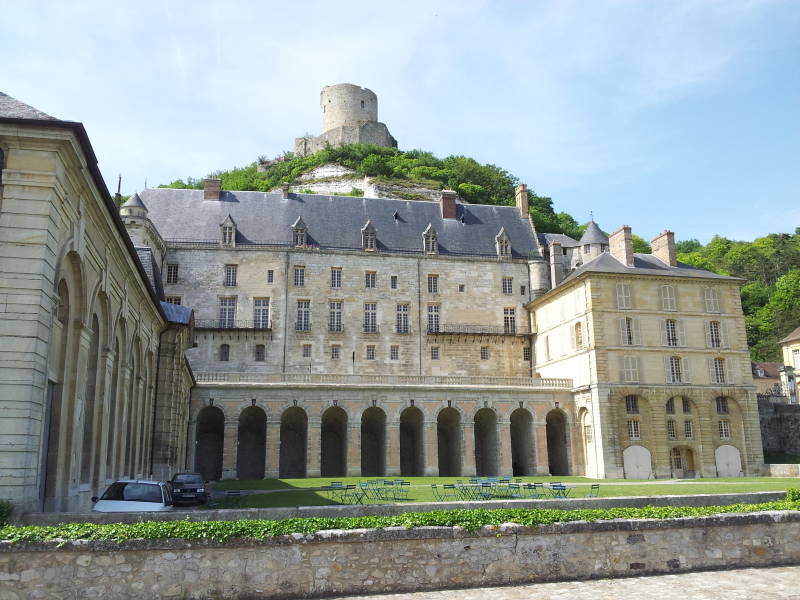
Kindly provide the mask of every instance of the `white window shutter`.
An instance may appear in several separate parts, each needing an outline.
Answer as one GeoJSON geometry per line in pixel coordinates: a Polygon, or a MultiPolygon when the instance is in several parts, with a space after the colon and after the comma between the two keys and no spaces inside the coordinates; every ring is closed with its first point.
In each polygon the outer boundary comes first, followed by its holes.
{"type": "Polygon", "coordinates": [[[626,289],[627,293],[627,307],[632,309],[635,305],[634,300],[634,291],[632,286],[625,284],[626,289]]]}
{"type": "Polygon", "coordinates": [[[682,383],[689,383],[691,379],[690,376],[689,363],[689,359],[686,357],[682,359],[683,367],[683,372],[682,383]]]}
{"type": "Polygon", "coordinates": [[[625,357],[620,355],[619,360],[619,381],[622,382],[626,382],[625,369],[625,357]]]}
{"type": "Polygon", "coordinates": [[[671,376],[670,361],[670,357],[666,356],[662,359],[664,360],[665,378],[666,383],[671,383],[672,381],[671,376]]]}
{"type": "Polygon", "coordinates": [[[666,320],[662,319],[660,322],[661,338],[661,342],[662,346],[667,346],[667,333],[666,320]]]}
{"type": "Polygon", "coordinates": [[[735,383],[734,379],[733,362],[731,359],[725,359],[725,364],[727,381],[730,385],[735,383]]]}
{"type": "Polygon", "coordinates": [[[624,284],[618,283],[616,284],[617,304],[617,308],[625,308],[624,301],[624,284]]]}
{"type": "Polygon", "coordinates": [[[674,306],[673,310],[678,310],[678,294],[677,287],[673,286],[673,306],[674,306]]]}
{"type": "Polygon", "coordinates": [[[686,338],[685,323],[683,320],[679,320],[678,323],[679,346],[685,347],[687,345],[686,338]]]}
{"type": "Polygon", "coordinates": [[[571,338],[571,349],[576,351],[577,347],[576,334],[575,326],[574,324],[570,326],[571,338]]]}
{"type": "Polygon", "coordinates": [[[666,286],[662,285],[659,288],[659,297],[661,305],[662,310],[667,310],[667,305],[666,286]]]}
{"type": "Polygon", "coordinates": [[[714,360],[713,358],[709,358],[708,357],[707,362],[709,377],[709,383],[714,384],[715,382],[715,375],[714,360]]]}
{"type": "Polygon", "coordinates": [[[619,345],[623,346],[626,345],[626,318],[620,318],[618,322],[619,326],[619,345]]]}
{"type": "Polygon", "coordinates": [[[642,345],[642,339],[640,325],[640,320],[637,318],[632,319],[633,325],[633,339],[634,345],[642,345]]]}
{"type": "Polygon", "coordinates": [[[721,321],[720,324],[721,346],[725,348],[731,347],[729,345],[729,332],[728,325],[727,321],[721,321]]]}
{"type": "Polygon", "coordinates": [[[704,333],[706,345],[707,349],[711,347],[710,321],[704,319],[703,323],[704,333]]]}
{"type": "Polygon", "coordinates": [[[640,380],[639,371],[639,357],[631,357],[632,364],[631,365],[632,375],[631,379],[633,382],[637,382],[640,380]]]}

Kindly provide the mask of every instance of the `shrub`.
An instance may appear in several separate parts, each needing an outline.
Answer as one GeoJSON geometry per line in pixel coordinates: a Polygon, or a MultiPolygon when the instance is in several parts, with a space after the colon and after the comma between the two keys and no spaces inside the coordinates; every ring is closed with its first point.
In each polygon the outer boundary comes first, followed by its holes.
{"type": "Polygon", "coordinates": [[[786,492],[786,500],[790,502],[800,502],[800,488],[789,488],[786,492]]]}
{"type": "Polygon", "coordinates": [[[4,526],[8,521],[11,515],[13,508],[13,504],[9,501],[4,499],[0,499],[0,526],[4,526]]]}

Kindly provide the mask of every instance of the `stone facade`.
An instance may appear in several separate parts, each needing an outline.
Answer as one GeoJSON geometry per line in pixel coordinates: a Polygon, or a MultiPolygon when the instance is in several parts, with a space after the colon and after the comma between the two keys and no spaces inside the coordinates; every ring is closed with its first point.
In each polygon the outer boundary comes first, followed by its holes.
{"type": "Polygon", "coordinates": [[[347,594],[414,591],[419,590],[612,577],[798,563],[800,556],[800,513],[787,511],[679,519],[561,523],[529,529],[512,523],[483,528],[472,535],[461,528],[431,527],[341,531],[332,530],[254,540],[239,540],[221,543],[210,540],[136,540],[119,544],[112,541],[96,542],[0,543],[0,575],[5,599],[62,597],[189,598],[292,598],[347,594]]]}

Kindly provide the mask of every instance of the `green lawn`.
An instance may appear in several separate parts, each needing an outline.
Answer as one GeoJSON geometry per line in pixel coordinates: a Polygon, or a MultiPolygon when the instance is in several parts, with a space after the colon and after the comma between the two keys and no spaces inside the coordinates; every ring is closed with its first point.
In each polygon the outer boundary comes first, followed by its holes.
{"type": "MultiPolygon", "coordinates": [[[[551,482],[558,481],[575,484],[570,497],[583,497],[588,490],[591,483],[601,483],[600,496],[606,497],[619,496],[650,496],[704,494],[768,491],[781,491],[791,487],[800,487],[800,478],[735,478],[701,479],[664,483],[629,480],[597,480],[581,477],[524,477],[523,481],[551,482]]],[[[242,508],[335,505],[319,488],[333,481],[340,481],[346,484],[364,481],[370,478],[351,478],[272,479],[258,480],[225,480],[215,484],[215,490],[268,490],[268,493],[258,493],[235,497],[215,497],[210,504],[209,508],[242,508]]],[[[435,502],[430,484],[454,483],[457,479],[465,480],[469,478],[417,477],[403,479],[411,482],[407,502],[435,502]]],[[[368,503],[377,503],[380,501],[364,500],[368,503]]]]}

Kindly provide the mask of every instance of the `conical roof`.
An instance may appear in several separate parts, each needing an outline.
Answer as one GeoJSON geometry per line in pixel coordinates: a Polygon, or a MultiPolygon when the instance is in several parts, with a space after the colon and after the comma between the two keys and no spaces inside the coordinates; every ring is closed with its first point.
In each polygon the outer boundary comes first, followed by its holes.
{"type": "Polygon", "coordinates": [[[587,227],[579,242],[579,245],[594,244],[608,244],[608,236],[604,234],[597,224],[592,220],[587,227]]]}
{"type": "Polygon", "coordinates": [[[142,201],[138,193],[134,193],[134,194],[130,196],[128,200],[122,205],[122,208],[141,208],[147,211],[147,208],[142,201]]]}
{"type": "Polygon", "coordinates": [[[0,91],[0,117],[20,119],[29,119],[57,121],[57,119],[0,91]]]}

